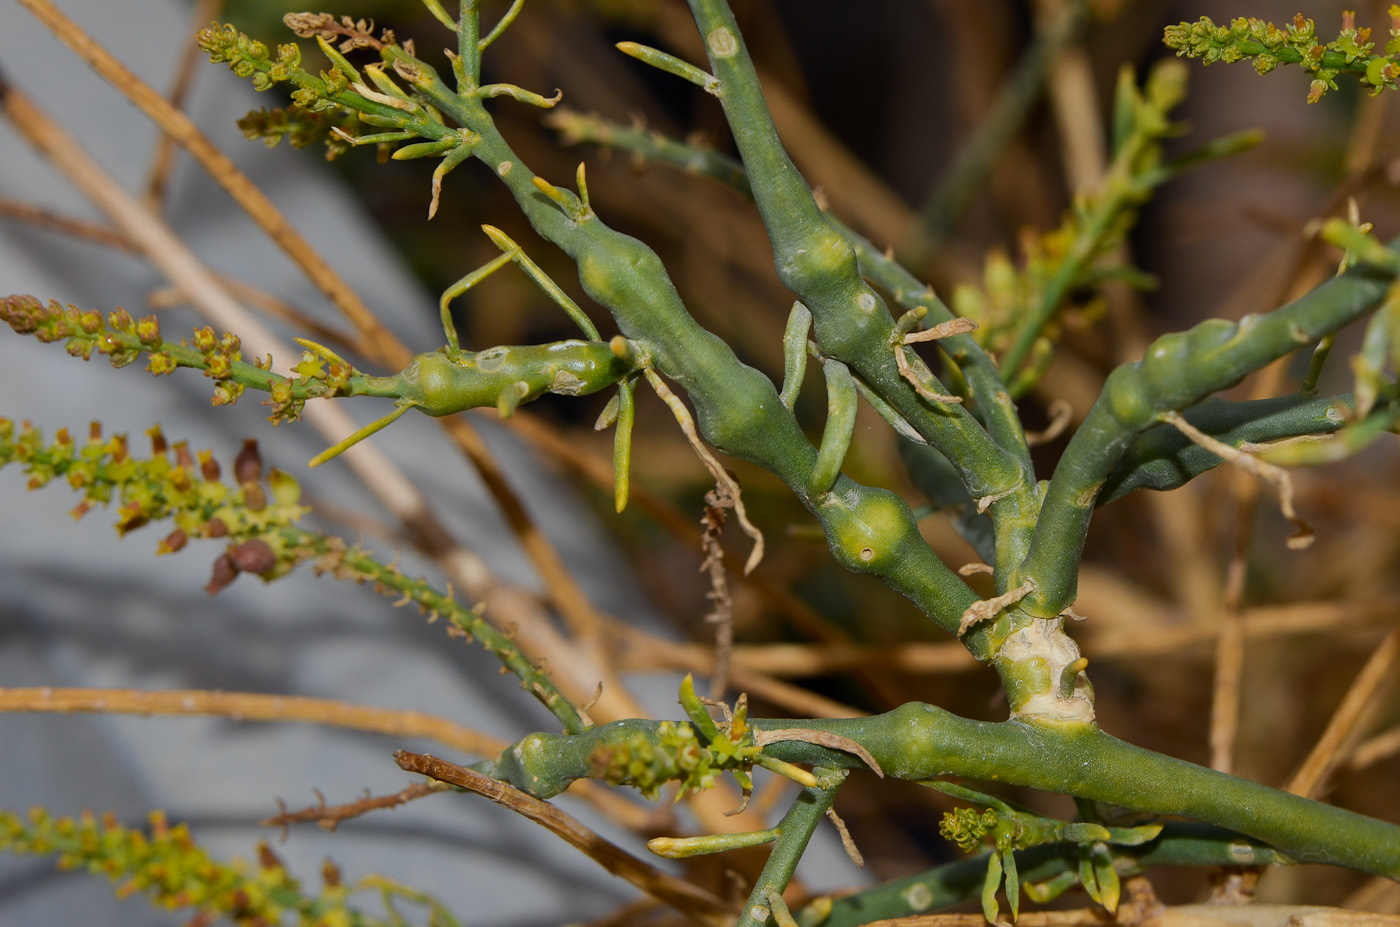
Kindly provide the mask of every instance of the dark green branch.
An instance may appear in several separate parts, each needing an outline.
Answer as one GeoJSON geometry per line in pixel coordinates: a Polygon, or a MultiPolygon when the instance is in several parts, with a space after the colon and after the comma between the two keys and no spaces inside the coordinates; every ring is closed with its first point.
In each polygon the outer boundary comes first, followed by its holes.
{"type": "Polygon", "coordinates": [[[1212,319],[1182,333],[1167,334],[1150,345],[1143,360],[1120,366],[1110,376],[1101,395],[1070,442],[1050,482],[1028,556],[1014,578],[1018,582],[1030,579],[1037,590],[1020,604],[1027,613],[1050,619],[1072,605],[1076,596],[1079,559],[1097,498],[1112,470],[1138,436],[1155,424],[1162,413],[1190,408],[1217,391],[1233,386],[1253,371],[1368,314],[1381,300],[1391,280],[1374,271],[1358,269],[1329,281],[1290,304],[1266,315],[1245,317],[1239,324],[1212,319]]]}
{"type": "MultiPolygon", "coordinates": [[[[917,874],[890,881],[869,889],[834,900],[820,927],[857,927],[870,921],[930,913],[949,906],[977,900],[982,890],[990,854],[981,854],[942,865],[917,874]]],[[[1114,858],[1121,876],[1137,875],[1157,866],[1195,866],[1288,865],[1290,860],[1263,844],[1225,830],[1191,822],[1167,821],[1159,838],[1138,847],[1114,847],[1114,858]]],[[[1015,852],[1020,881],[1033,884],[1075,871],[1078,865],[1078,847],[1063,842],[1015,852]]]]}
{"type": "Polygon", "coordinates": [[[995,444],[967,410],[956,404],[925,401],[899,374],[891,348],[895,340],[894,323],[881,297],[862,280],[853,247],[843,234],[830,224],[779,140],[752,64],[731,11],[723,0],[690,0],[690,9],[705,42],[710,63],[721,88],[720,98],[772,245],[777,275],[813,313],[816,339],[825,354],[843,362],[897,410],[911,426],[949,458],[974,496],[1000,498],[993,517],[1032,506],[1031,481],[1016,458],[995,444]]]}
{"type": "Polygon", "coordinates": [[[820,787],[803,788],[778,825],[778,839],[736,923],[736,927],[763,927],[769,920],[769,899],[771,894],[781,895],[791,879],[812,835],[832,805],[845,775],[844,771],[818,770],[819,778],[830,780],[820,787]]]}
{"type": "MultiPolygon", "coordinates": [[[[1297,436],[1330,434],[1345,426],[1343,411],[1351,408],[1351,394],[1322,398],[1293,395],[1261,400],[1234,402],[1212,397],[1182,413],[1190,424],[1217,439],[1236,448],[1248,443],[1260,444],[1297,436]]],[[[1096,501],[1103,506],[1139,489],[1172,490],[1221,463],[1221,458],[1190,440],[1170,423],[1153,426],[1139,435],[1111,471],[1096,501]]]]}

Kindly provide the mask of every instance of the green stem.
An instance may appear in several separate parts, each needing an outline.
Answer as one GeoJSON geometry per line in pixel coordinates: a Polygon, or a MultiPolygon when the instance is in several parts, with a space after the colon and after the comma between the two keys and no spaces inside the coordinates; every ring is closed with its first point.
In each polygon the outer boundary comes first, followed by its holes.
{"type": "Polygon", "coordinates": [[[1027,557],[1013,578],[1018,583],[1029,578],[1037,590],[1019,604],[1028,614],[1051,619],[1073,604],[1077,591],[1078,566],[1094,505],[1112,469],[1140,434],[1156,424],[1160,413],[1192,407],[1213,393],[1236,384],[1249,373],[1366,315],[1381,301],[1391,280],[1372,270],[1354,270],[1321,285],[1292,303],[1263,316],[1249,316],[1239,324],[1211,319],[1187,331],[1164,336],[1151,344],[1143,360],[1118,367],[1109,377],[1103,391],[1067,447],[1050,482],[1027,557]]]}
{"type": "Polygon", "coordinates": [[[894,325],[884,301],[861,277],[851,242],[827,220],[778,138],[753,65],[728,4],[722,0],[689,0],[689,6],[705,42],[712,69],[722,88],[720,98],[772,245],[778,276],[814,314],[816,339],[826,355],[841,361],[897,409],[907,422],[951,460],[975,497],[1005,495],[1000,504],[1004,510],[1028,507],[1033,499],[1019,463],[989,437],[967,410],[954,403],[929,403],[900,377],[892,351],[894,325]]]}
{"type": "MultiPolygon", "coordinates": [[[[979,899],[982,890],[990,854],[985,853],[942,865],[834,900],[819,927],[855,927],[872,921],[934,912],[938,909],[979,899]]],[[[1195,823],[1167,821],[1159,838],[1138,847],[1112,847],[1116,868],[1122,877],[1138,874],[1157,866],[1197,866],[1206,867],[1289,864],[1290,860],[1268,847],[1229,831],[1195,823]]],[[[1074,844],[1056,843],[1015,852],[1020,881],[1035,883],[1078,869],[1079,847],[1074,844]]],[[[797,914],[800,923],[816,922],[804,920],[805,910],[797,914]]]]}
{"type": "Polygon", "coordinates": [[[786,888],[815,830],[831,807],[844,777],[845,773],[822,770],[825,778],[834,779],[834,783],[821,787],[803,789],[777,826],[778,839],[736,923],[736,927],[762,927],[769,921],[768,898],[770,893],[781,894],[786,888]]]}
{"type": "MultiPolygon", "coordinates": [[[[612,124],[598,117],[564,111],[547,119],[569,144],[583,142],[621,149],[687,172],[711,177],[751,200],[754,199],[747,175],[741,163],[709,149],[670,139],[655,132],[612,124]]],[[[940,347],[961,367],[971,387],[971,409],[997,444],[1013,456],[1030,476],[1030,456],[1017,412],[994,363],[972,336],[959,334],[940,341],[940,347]]],[[[860,274],[894,296],[896,302],[907,311],[923,306],[928,312],[927,321],[936,324],[955,317],[933,290],[893,259],[835,217],[828,214],[827,221],[848,239],[855,251],[860,274]]],[[[1007,567],[1019,562],[1025,551],[1008,546],[1007,567]]],[[[1028,541],[1029,531],[1003,531],[1008,540],[1021,537],[1028,541]]]]}
{"type": "MultiPolygon", "coordinates": [[[[881,766],[886,777],[915,781],[951,776],[1030,787],[1094,800],[1154,815],[1185,817],[1235,831],[1261,841],[1296,861],[1337,865],[1391,878],[1400,878],[1400,827],[1134,746],[1087,725],[1030,724],[1022,721],[984,722],[962,719],[930,704],[910,703],[887,713],[867,718],[794,721],[788,719],[751,721],[757,729],[798,727],[834,733],[862,745],[881,766]]],[[[593,755],[603,746],[623,744],[640,733],[652,737],[659,722],[635,720],[613,723],[577,736],[533,734],[475,769],[544,798],[560,793],[571,781],[590,775],[593,755]]],[[[827,768],[864,768],[864,762],[853,754],[807,742],[785,741],[765,745],[764,753],[785,761],[827,768]]]]}
{"type": "MultiPolygon", "coordinates": [[[[1218,440],[1237,448],[1247,443],[1260,444],[1298,436],[1331,434],[1346,425],[1344,411],[1353,407],[1351,393],[1332,397],[1316,398],[1292,395],[1260,400],[1234,402],[1212,397],[1185,411],[1182,416],[1192,425],[1218,440]]],[[[1102,506],[1140,489],[1173,490],[1221,463],[1221,458],[1187,438],[1179,429],[1167,423],[1149,428],[1137,437],[1110,473],[1095,503],[1102,506]]]]}
{"type": "MultiPolygon", "coordinates": [[[[559,201],[541,192],[532,174],[501,135],[479,99],[459,96],[444,85],[431,67],[394,49],[386,49],[386,57],[405,60],[415,74],[414,88],[461,124],[481,136],[472,153],[496,173],[540,236],[558,246],[576,261],[585,293],[610,312],[622,333],[636,343],[660,371],[686,391],[695,407],[697,423],[703,436],[720,451],[765,468],[780,477],[822,521],[835,557],[850,569],[880,576],[944,628],[955,632],[963,611],[978,599],[975,593],[934,554],[919,533],[909,507],[896,494],[839,477],[831,491],[815,498],[806,487],[817,456],[766,375],[740,362],[724,341],[698,324],[687,311],[658,256],[642,242],[611,229],[567,191],[554,188],[559,201]]],[[[995,651],[979,638],[968,645],[984,660],[995,651]]]]}
{"type": "Polygon", "coordinates": [[[280,533],[287,544],[309,559],[315,558],[317,570],[370,585],[381,593],[400,597],[415,604],[429,616],[446,618],[468,642],[474,640],[499,659],[504,667],[519,678],[521,686],[544,705],[563,725],[568,734],[581,734],[593,726],[557,688],[547,674],[524,654],[509,635],[493,626],[475,609],[466,608],[449,595],[439,592],[424,579],[407,576],[394,565],[385,564],[359,547],[348,547],[338,538],[292,526],[281,529],[280,533]]]}

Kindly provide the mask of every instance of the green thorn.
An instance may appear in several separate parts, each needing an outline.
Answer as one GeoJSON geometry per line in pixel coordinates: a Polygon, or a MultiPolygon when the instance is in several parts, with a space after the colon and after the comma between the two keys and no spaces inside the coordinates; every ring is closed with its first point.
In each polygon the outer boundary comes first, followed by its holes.
{"type": "Polygon", "coordinates": [[[361,441],[367,438],[391,424],[416,405],[416,403],[401,401],[393,411],[361,428],[314,457],[308,463],[308,467],[314,468],[339,455],[361,441]]]}

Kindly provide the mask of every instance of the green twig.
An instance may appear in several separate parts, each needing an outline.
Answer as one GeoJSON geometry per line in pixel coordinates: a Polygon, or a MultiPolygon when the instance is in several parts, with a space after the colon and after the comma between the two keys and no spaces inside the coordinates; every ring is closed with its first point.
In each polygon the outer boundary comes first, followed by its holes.
{"type": "Polygon", "coordinates": [[[736,927],[764,927],[771,915],[770,896],[777,895],[780,900],[811,837],[830,809],[845,777],[845,771],[819,770],[824,785],[803,789],[777,826],[778,839],[736,923],[736,927]]]}

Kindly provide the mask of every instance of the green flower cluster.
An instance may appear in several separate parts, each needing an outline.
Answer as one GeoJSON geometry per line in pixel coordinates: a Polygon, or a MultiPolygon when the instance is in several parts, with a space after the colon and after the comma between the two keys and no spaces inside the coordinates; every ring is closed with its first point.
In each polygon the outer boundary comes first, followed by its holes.
{"type": "Polygon", "coordinates": [[[1391,25],[1382,55],[1371,54],[1376,44],[1371,40],[1372,30],[1368,27],[1357,28],[1353,11],[1343,12],[1343,26],[1336,38],[1324,43],[1319,39],[1314,21],[1299,14],[1282,28],[1264,20],[1240,17],[1232,20],[1228,26],[1217,25],[1207,16],[1194,23],[1183,22],[1165,29],[1163,42],[1180,56],[1199,58],[1207,65],[1220,61],[1228,63],[1250,58],[1259,74],[1266,74],[1283,64],[1297,64],[1315,74],[1308,97],[1308,102],[1317,102],[1329,90],[1337,89],[1335,79],[1341,71],[1357,72],[1376,94],[1385,89],[1395,89],[1400,70],[1400,5],[1394,4],[1389,8],[1391,25]]]}
{"type": "Polygon", "coordinates": [[[944,814],[939,826],[940,835],[954,843],[962,850],[969,853],[977,849],[992,831],[999,819],[997,813],[989,808],[980,813],[969,807],[958,807],[944,814]]]}
{"type": "Polygon", "coordinates": [[[149,895],[155,905],[168,910],[192,908],[211,919],[225,917],[239,925],[286,923],[286,914],[296,912],[300,924],[347,925],[353,921],[343,907],[343,890],[328,888],[328,894],[318,901],[304,897],[296,881],[265,846],[261,848],[259,868],[254,871],[242,860],[226,863],[215,861],[193,840],[184,824],[170,825],[161,811],[151,813],[149,832],[123,826],[108,814],[99,820],[88,812],[77,818],[53,817],[40,807],[25,816],[0,809],[0,849],[21,854],[57,854],[60,869],[85,869],[115,881],[119,898],[141,892],[149,895]]]}
{"type": "Polygon", "coordinates": [[[185,441],[170,445],[157,425],[148,431],[153,455],[145,460],[131,456],[126,435],[104,439],[100,426],[94,422],[86,442],[79,446],[66,429],[60,429],[49,444],[35,426],[0,418],[0,467],[18,462],[29,476],[28,488],[38,489],[61,477],[84,496],[71,513],[78,518],[97,506],[119,501],[117,532],[122,535],[156,521],[172,519],[176,527],[158,546],[159,553],[176,553],[192,538],[227,539],[229,549],[215,562],[213,579],[206,588],[212,593],[231,582],[239,572],[253,572],[270,579],[289,571],[306,554],[280,534],[310,510],[299,504],[301,488],[294,477],[274,469],[268,473],[264,488],[261,461],[254,441],[246,441],[234,464],[235,487],[220,481],[220,466],[209,451],[192,455],[185,441]]]}
{"type": "Polygon", "coordinates": [[[342,135],[354,137],[356,120],[341,109],[321,111],[294,105],[284,108],[261,108],[250,112],[236,122],[246,139],[261,140],[269,148],[277,146],[284,138],[293,148],[300,149],[322,141],[326,146],[326,160],[333,160],[350,149],[351,145],[342,135]]]}
{"type": "MultiPolygon", "coordinates": [[[[301,52],[296,43],[286,43],[278,46],[276,58],[272,56],[264,43],[252,39],[232,26],[214,23],[198,32],[196,39],[198,47],[209,55],[212,63],[226,63],[237,76],[251,79],[255,90],[264,91],[278,83],[293,80],[299,84],[316,79],[300,68],[301,52]]],[[[316,110],[329,109],[335,104],[318,98],[314,90],[296,103],[316,110]]],[[[323,88],[332,82],[328,75],[322,75],[321,84],[323,88]]],[[[344,78],[342,74],[336,81],[344,90],[344,78]]]]}
{"type": "Polygon", "coordinates": [[[242,927],[293,925],[297,927],[402,927],[408,922],[396,913],[391,900],[401,898],[429,908],[429,924],[451,927],[459,922],[435,899],[382,876],[370,876],[354,884],[343,883],[339,868],[328,860],[322,865],[320,893],[311,897],[266,843],[258,844],[256,867],[238,857],[228,863],[212,859],[194,840],[185,824],[171,825],[161,810],[149,814],[149,831],[122,825],[110,813],[98,818],[88,811],[76,818],[51,816],[44,808],[33,808],[26,816],[0,809],[0,851],[37,855],[57,855],[60,869],[83,869],[115,881],[118,898],[145,893],[157,907],[167,910],[194,910],[190,925],[227,921],[242,927]],[[365,915],[348,904],[351,894],[370,890],[380,895],[391,915],[388,919],[365,915]]]}
{"type": "Polygon", "coordinates": [[[173,342],[164,339],[155,315],[136,320],[120,307],[104,318],[100,312],[50,302],[46,305],[33,296],[14,295],[0,298],[0,319],[20,334],[31,334],[43,342],[65,341],[68,354],[88,360],[94,352],[108,357],[114,367],[128,366],[144,354],[148,359],[146,370],[155,375],[171,374],[180,367],[197,369],[216,382],[213,405],[234,404],[248,386],[269,393],[270,420],[275,424],[298,420],[306,399],[344,394],[358,373],[348,362],[322,351],[306,351],[294,371],[299,376],[290,378],[271,373],[271,358],[244,362],[238,337],[230,333],[218,334],[208,326],[194,330],[192,338],[173,342]]]}

